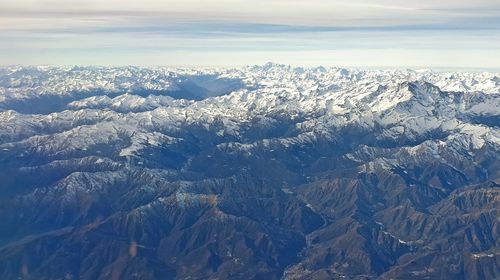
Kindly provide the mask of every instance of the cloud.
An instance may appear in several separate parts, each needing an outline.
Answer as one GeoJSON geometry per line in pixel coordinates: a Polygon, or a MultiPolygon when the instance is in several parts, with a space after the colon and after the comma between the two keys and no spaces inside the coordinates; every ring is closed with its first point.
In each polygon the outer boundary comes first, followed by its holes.
{"type": "MultiPolygon", "coordinates": [[[[121,0],[76,0],[72,1],[54,0],[20,0],[0,3],[0,59],[5,63],[24,62],[40,63],[85,62],[100,56],[102,64],[114,63],[111,58],[121,54],[123,64],[131,64],[142,57],[147,60],[146,52],[182,54],[185,58],[204,56],[211,57],[220,52],[246,53],[246,57],[258,57],[257,53],[266,53],[281,57],[280,53],[301,52],[331,53],[351,51],[357,58],[350,57],[354,64],[358,63],[363,52],[378,51],[407,53],[411,49],[417,58],[426,53],[453,50],[487,56],[485,50],[500,49],[498,39],[500,32],[500,3],[496,0],[439,0],[404,1],[386,0],[343,1],[329,0],[219,0],[207,1],[195,0],[143,1],[121,0]]],[[[394,59],[392,55],[388,55],[385,65],[411,66],[416,60],[411,57],[394,59]]],[[[163,59],[164,63],[177,62],[182,59],[168,55],[163,59]]],[[[467,59],[467,64],[479,67],[488,59],[474,61],[467,59]]],[[[452,60],[436,60],[442,63],[457,63],[452,60]]],[[[224,54],[215,61],[228,59],[224,54]]]]}

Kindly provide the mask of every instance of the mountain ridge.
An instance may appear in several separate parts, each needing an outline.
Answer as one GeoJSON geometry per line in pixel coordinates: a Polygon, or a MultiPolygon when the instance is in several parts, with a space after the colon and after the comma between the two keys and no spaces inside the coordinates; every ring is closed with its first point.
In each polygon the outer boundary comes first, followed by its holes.
{"type": "Polygon", "coordinates": [[[411,278],[495,279],[500,276],[499,186],[500,174],[500,81],[496,73],[437,73],[430,71],[370,71],[336,68],[294,68],[284,65],[269,64],[232,69],[187,69],[124,67],[7,67],[0,70],[0,218],[10,226],[0,229],[0,276],[5,279],[58,279],[71,278],[94,279],[300,279],[378,279],[411,278]]]}

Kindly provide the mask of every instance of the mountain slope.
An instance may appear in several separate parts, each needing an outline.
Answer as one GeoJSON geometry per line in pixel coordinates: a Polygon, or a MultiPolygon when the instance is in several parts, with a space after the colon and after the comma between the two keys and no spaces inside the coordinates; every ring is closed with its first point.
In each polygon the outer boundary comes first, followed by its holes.
{"type": "Polygon", "coordinates": [[[238,69],[216,69],[208,70],[153,68],[39,67],[4,67],[0,81],[0,218],[8,226],[0,228],[0,278],[7,279],[333,279],[339,278],[360,279],[494,279],[500,277],[500,213],[500,80],[495,73],[437,73],[430,71],[367,71],[332,68],[304,69],[268,64],[238,69]]]}

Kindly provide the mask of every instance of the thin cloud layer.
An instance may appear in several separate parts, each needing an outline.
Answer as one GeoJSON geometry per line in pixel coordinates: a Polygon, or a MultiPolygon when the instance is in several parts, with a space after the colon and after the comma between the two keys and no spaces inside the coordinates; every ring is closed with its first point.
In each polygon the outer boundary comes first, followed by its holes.
{"type": "Polygon", "coordinates": [[[342,1],[320,0],[305,1],[291,0],[256,0],[252,1],[232,0],[200,1],[189,0],[103,1],[22,0],[0,4],[0,58],[3,64],[84,64],[88,61],[100,64],[149,64],[150,51],[156,54],[155,64],[197,65],[193,57],[206,64],[231,65],[238,61],[249,63],[261,63],[260,59],[268,59],[298,65],[312,63],[306,56],[285,57],[287,53],[301,53],[316,56],[320,54],[327,56],[323,61],[333,64],[359,66],[371,64],[360,59],[375,51],[387,57],[379,66],[420,66],[413,63],[431,52],[435,55],[445,51],[456,51],[460,57],[447,60],[434,57],[434,65],[445,67],[500,67],[499,58],[486,57],[486,53],[500,57],[495,49],[500,49],[500,2],[491,0],[425,1],[400,1],[386,0],[342,1]],[[334,59],[328,55],[346,51],[357,54],[350,58],[334,59]],[[249,58],[229,61],[220,52],[229,52],[249,58]],[[407,53],[409,57],[400,56],[396,61],[390,53],[407,53]],[[461,59],[466,55],[475,59],[461,59]]]}

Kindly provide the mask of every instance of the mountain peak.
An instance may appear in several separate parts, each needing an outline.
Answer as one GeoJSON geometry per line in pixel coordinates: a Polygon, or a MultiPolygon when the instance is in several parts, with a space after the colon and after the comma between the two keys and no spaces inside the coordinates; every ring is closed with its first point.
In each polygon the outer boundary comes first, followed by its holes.
{"type": "Polygon", "coordinates": [[[17,279],[24,269],[32,279],[105,278],[115,274],[146,279],[315,279],[319,278],[448,279],[499,279],[496,263],[499,222],[496,213],[500,199],[499,186],[490,183],[500,181],[499,85],[489,73],[441,73],[410,71],[370,71],[336,68],[292,68],[284,65],[268,64],[237,69],[179,69],[130,67],[40,68],[6,68],[0,71],[0,198],[6,207],[0,207],[0,219],[9,226],[0,229],[0,279],[17,279]]]}

